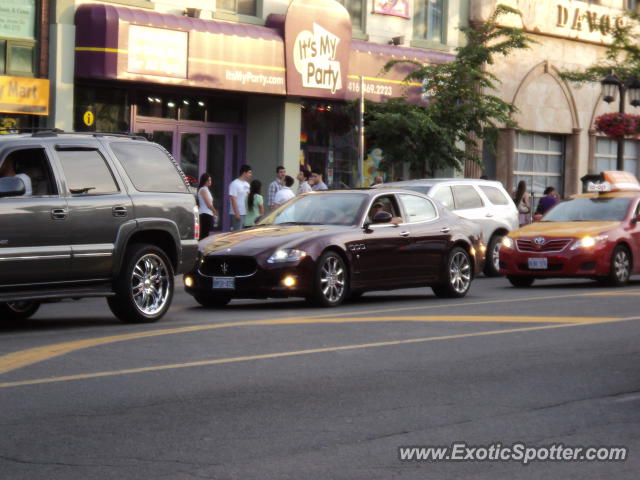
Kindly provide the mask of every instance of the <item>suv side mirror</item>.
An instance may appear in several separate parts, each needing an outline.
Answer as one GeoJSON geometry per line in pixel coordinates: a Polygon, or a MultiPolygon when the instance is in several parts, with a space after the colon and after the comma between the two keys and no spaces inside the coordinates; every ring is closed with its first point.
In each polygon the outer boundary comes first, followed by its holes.
{"type": "Polygon", "coordinates": [[[15,177],[2,177],[0,180],[0,197],[17,196],[24,195],[25,191],[25,185],[21,178],[15,177]]]}
{"type": "Polygon", "coordinates": [[[374,216],[372,220],[372,224],[376,224],[387,223],[391,222],[392,218],[393,218],[391,213],[384,211],[378,211],[374,216]]]}

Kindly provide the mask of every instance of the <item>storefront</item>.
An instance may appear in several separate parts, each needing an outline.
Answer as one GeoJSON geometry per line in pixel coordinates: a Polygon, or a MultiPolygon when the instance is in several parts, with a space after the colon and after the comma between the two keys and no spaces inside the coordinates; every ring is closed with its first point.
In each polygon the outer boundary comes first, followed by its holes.
{"type": "Polygon", "coordinates": [[[338,3],[325,0],[293,0],[286,15],[269,15],[265,26],[259,26],[183,17],[110,5],[81,5],[76,12],[74,128],[81,130],[129,132],[143,135],[165,146],[181,164],[186,174],[196,179],[205,171],[214,177],[214,197],[223,219],[219,229],[227,229],[228,203],[226,188],[242,164],[249,163],[265,187],[273,179],[276,165],[284,165],[294,177],[301,163],[322,171],[328,184],[334,188],[356,186],[359,180],[358,139],[352,101],[359,98],[361,82],[367,99],[381,101],[408,93],[415,102],[421,100],[421,84],[407,84],[402,81],[412,66],[400,64],[386,74],[381,70],[390,59],[405,59],[426,62],[444,62],[454,57],[447,53],[375,44],[351,39],[351,22],[347,11],[338,3]]]}
{"type": "MultiPolygon", "coordinates": [[[[536,42],[530,49],[517,51],[506,58],[497,59],[490,71],[501,80],[498,96],[519,108],[514,118],[518,123],[518,129],[504,129],[499,136],[495,155],[485,154],[485,172],[492,173],[509,189],[513,190],[519,180],[525,180],[529,191],[538,199],[546,186],[553,186],[563,196],[581,191],[580,176],[615,166],[615,143],[595,131],[593,122],[601,114],[618,109],[617,101],[609,105],[603,101],[599,83],[580,86],[565,81],[558,75],[563,71],[584,69],[604,59],[606,44],[611,41],[611,29],[614,24],[627,21],[622,13],[627,3],[623,0],[608,2],[604,5],[573,0],[519,1],[511,0],[498,2],[485,0],[472,5],[471,22],[483,22],[499,2],[521,10],[522,17],[511,15],[503,19],[504,25],[523,28],[536,42]]],[[[637,160],[638,150],[634,142],[629,141],[626,149],[625,168],[637,174],[637,160]]],[[[627,104],[627,111],[633,113],[633,108],[627,104]]]]}

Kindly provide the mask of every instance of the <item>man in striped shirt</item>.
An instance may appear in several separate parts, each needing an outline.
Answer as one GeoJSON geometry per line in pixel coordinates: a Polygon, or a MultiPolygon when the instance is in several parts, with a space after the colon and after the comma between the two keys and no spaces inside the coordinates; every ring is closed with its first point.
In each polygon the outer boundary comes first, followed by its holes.
{"type": "Polygon", "coordinates": [[[277,206],[275,203],[275,197],[277,193],[283,186],[284,177],[286,176],[286,168],[280,165],[276,169],[276,179],[269,185],[268,192],[268,200],[267,204],[269,211],[273,210],[277,206]]]}

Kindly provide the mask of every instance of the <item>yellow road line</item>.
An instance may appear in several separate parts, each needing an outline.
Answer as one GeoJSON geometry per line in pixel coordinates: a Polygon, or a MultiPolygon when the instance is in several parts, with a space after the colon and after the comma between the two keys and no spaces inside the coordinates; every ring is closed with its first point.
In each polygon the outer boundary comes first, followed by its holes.
{"type": "Polygon", "coordinates": [[[537,323],[580,323],[614,321],[618,319],[611,317],[553,317],[531,316],[516,317],[508,316],[453,316],[439,315],[437,316],[352,317],[320,318],[292,318],[257,320],[219,323],[140,332],[80,340],[42,346],[10,353],[0,357],[0,374],[83,349],[119,342],[168,335],[181,334],[216,329],[245,326],[283,325],[304,324],[342,323],[409,322],[476,322],[537,323]]]}
{"type": "Polygon", "coordinates": [[[559,328],[581,324],[560,324],[533,327],[510,329],[431,337],[418,338],[402,340],[340,346],[256,355],[224,358],[183,363],[170,364],[147,367],[99,372],[19,381],[0,383],[0,388],[4,388],[62,382],[74,380],[86,379],[167,370],[193,367],[235,363],[256,360],[270,359],[341,351],[362,349],[431,342],[435,341],[477,337],[539,330],[559,328]]]}

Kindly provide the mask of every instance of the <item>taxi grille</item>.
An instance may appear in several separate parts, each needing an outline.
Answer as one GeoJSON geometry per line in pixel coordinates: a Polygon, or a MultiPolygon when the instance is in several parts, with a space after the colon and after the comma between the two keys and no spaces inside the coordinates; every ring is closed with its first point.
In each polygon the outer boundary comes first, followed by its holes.
{"type": "Polygon", "coordinates": [[[257,265],[254,259],[249,257],[227,256],[211,256],[204,258],[204,262],[200,265],[199,270],[201,274],[209,276],[226,276],[230,277],[241,276],[251,276],[257,271],[257,265]]]}
{"type": "Polygon", "coordinates": [[[558,252],[563,250],[571,241],[571,239],[545,239],[545,242],[541,245],[536,244],[533,239],[517,239],[516,243],[517,243],[518,250],[525,252],[558,252]]]}

